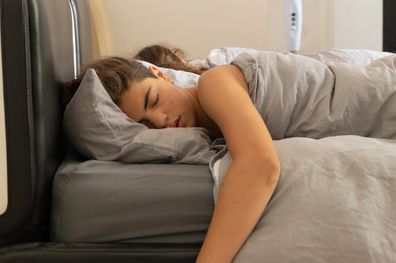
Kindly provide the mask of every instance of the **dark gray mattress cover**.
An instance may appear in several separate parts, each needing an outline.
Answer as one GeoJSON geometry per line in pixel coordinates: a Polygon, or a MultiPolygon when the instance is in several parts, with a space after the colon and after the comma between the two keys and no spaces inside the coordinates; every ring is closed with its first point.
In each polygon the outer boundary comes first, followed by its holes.
{"type": "Polygon", "coordinates": [[[213,185],[211,174],[208,165],[136,164],[126,164],[108,161],[82,160],[74,153],[69,153],[67,157],[58,170],[53,182],[53,199],[51,217],[51,240],[65,242],[144,242],[189,243],[202,242],[211,218],[214,206],[212,189],[213,185]]]}

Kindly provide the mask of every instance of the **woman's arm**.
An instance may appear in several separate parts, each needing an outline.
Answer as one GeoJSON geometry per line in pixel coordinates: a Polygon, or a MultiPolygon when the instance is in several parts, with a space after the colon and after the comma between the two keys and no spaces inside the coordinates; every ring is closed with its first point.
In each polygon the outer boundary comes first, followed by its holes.
{"type": "Polygon", "coordinates": [[[243,74],[236,66],[228,65],[215,68],[203,74],[200,79],[198,89],[200,103],[208,115],[217,123],[223,134],[232,157],[232,163],[225,177],[207,234],[196,262],[213,263],[231,262],[255,226],[273,194],[279,178],[280,165],[271,137],[264,122],[252,103],[247,90],[247,86],[243,74]]]}

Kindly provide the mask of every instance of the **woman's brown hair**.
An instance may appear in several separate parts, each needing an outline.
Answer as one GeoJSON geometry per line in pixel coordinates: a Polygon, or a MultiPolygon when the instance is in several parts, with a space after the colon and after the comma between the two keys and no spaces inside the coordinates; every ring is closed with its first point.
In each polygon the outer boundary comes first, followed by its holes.
{"type": "Polygon", "coordinates": [[[129,88],[132,83],[141,81],[147,78],[157,78],[154,74],[150,72],[147,68],[137,61],[129,60],[119,57],[114,56],[98,60],[87,66],[77,78],[65,83],[64,87],[63,106],[66,107],[66,106],[72,98],[77,90],[87,70],[91,68],[95,70],[103,85],[107,92],[115,103],[119,106],[121,95],[129,88]]]}

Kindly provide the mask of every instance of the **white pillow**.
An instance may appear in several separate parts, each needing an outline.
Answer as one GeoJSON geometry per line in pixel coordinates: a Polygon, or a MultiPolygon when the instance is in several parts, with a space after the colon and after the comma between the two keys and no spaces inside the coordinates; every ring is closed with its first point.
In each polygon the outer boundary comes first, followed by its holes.
{"type": "Polygon", "coordinates": [[[230,64],[239,54],[244,53],[254,53],[258,51],[256,50],[251,48],[233,47],[223,47],[221,48],[211,49],[207,58],[203,60],[198,59],[190,61],[189,63],[194,66],[211,68],[216,66],[230,64]]]}
{"type": "Polygon", "coordinates": [[[167,68],[158,67],[153,64],[146,61],[139,60],[135,60],[141,63],[146,67],[149,68],[150,66],[154,66],[158,68],[172,79],[174,85],[178,86],[179,87],[191,87],[196,85],[198,81],[199,75],[193,73],[180,70],[176,70],[167,68]]]}

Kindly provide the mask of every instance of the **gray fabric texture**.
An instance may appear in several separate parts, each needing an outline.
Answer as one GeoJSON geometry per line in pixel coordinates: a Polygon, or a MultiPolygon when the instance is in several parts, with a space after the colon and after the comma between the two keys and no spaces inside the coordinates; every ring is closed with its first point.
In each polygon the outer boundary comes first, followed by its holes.
{"type": "MultiPolygon", "coordinates": [[[[392,55],[375,60],[368,64],[357,64],[339,63],[290,54],[266,52],[257,52],[238,56],[234,62],[243,72],[248,83],[250,96],[272,135],[281,163],[281,178],[272,198],[256,227],[236,257],[235,262],[286,262],[396,262],[396,211],[396,103],[396,56],[392,55]]],[[[223,179],[232,161],[230,153],[224,147],[209,163],[215,183],[213,188],[215,196],[220,191],[223,179]],[[219,173],[214,173],[213,163],[220,160],[219,173]]]]}
{"type": "MultiPolygon", "coordinates": [[[[288,262],[337,262],[341,263],[396,262],[396,144],[396,140],[371,138],[345,135],[320,139],[298,138],[291,138],[275,141],[275,146],[281,162],[281,174],[279,183],[267,207],[252,233],[235,258],[235,263],[288,262]]],[[[228,152],[221,160],[219,172],[213,175],[220,186],[232,160],[228,152]]]]}
{"type": "Polygon", "coordinates": [[[396,138],[396,55],[380,58],[367,65],[362,64],[330,63],[326,64],[315,59],[303,56],[270,52],[258,52],[254,53],[245,53],[238,56],[232,63],[242,70],[249,87],[250,96],[258,111],[268,127],[273,139],[281,139],[291,137],[298,137],[321,138],[328,136],[351,134],[371,137],[396,138]]]}
{"type": "Polygon", "coordinates": [[[78,151],[88,158],[100,160],[109,160],[130,163],[168,163],[207,164],[215,152],[210,147],[211,140],[207,130],[202,128],[181,128],[149,129],[145,126],[128,118],[110,98],[93,68],[89,69],[85,75],[80,86],[65,110],[63,124],[66,135],[78,151]]]}
{"type": "Polygon", "coordinates": [[[304,55],[321,61],[327,64],[334,63],[360,64],[365,64],[365,65],[369,64],[373,61],[383,57],[388,56],[394,55],[394,53],[362,49],[332,49],[330,50],[325,50],[317,53],[311,54],[304,54],[304,55]]]}
{"type": "Polygon", "coordinates": [[[168,164],[128,164],[110,161],[82,160],[76,154],[70,153],[58,170],[53,183],[53,188],[51,218],[51,240],[59,242],[117,242],[132,243],[136,242],[153,243],[161,242],[166,243],[195,243],[203,241],[214,208],[212,193],[212,180],[208,165],[168,164]]]}
{"type": "MultiPolygon", "coordinates": [[[[325,63],[331,63],[336,62],[340,63],[357,64],[367,64],[379,58],[391,55],[394,53],[385,52],[363,49],[331,49],[309,54],[302,54],[305,56],[311,57],[321,61],[325,63]]],[[[230,64],[236,57],[242,53],[251,53],[253,54],[259,50],[249,48],[233,47],[221,47],[223,48],[212,49],[209,53],[208,57],[203,60],[198,59],[190,61],[189,64],[200,67],[212,67],[222,65],[230,64]]],[[[283,52],[285,55],[291,52],[283,52]]]]}

